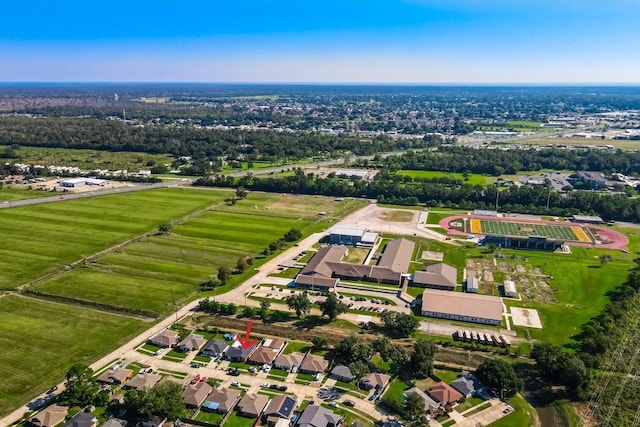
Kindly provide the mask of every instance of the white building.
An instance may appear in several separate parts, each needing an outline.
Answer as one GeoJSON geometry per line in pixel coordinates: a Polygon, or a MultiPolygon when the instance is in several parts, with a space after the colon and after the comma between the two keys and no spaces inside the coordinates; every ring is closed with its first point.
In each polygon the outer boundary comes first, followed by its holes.
{"type": "Polygon", "coordinates": [[[505,280],[503,285],[504,289],[504,294],[506,297],[510,297],[514,298],[517,296],[517,292],[516,287],[514,282],[509,280],[505,280]]]}
{"type": "Polygon", "coordinates": [[[479,282],[478,278],[474,277],[468,277],[466,283],[466,292],[473,293],[477,293],[479,289],[479,282]]]}

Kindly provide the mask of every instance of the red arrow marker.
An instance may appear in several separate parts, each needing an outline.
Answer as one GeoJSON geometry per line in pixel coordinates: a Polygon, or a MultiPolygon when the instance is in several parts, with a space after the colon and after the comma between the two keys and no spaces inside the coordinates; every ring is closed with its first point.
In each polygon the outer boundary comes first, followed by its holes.
{"type": "Polygon", "coordinates": [[[250,334],[252,327],[252,322],[250,319],[247,324],[246,335],[244,339],[240,339],[238,340],[244,349],[246,349],[257,343],[257,339],[251,340],[250,339],[250,334]]]}

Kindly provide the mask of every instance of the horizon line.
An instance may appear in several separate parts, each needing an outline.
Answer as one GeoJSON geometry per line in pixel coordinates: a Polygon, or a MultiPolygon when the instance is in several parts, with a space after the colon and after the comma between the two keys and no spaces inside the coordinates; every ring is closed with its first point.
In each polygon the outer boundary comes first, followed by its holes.
{"type": "Polygon", "coordinates": [[[106,81],[56,81],[35,80],[31,81],[0,81],[0,85],[54,84],[58,85],[71,84],[75,85],[80,84],[141,84],[145,85],[156,84],[192,84],[215,85],[283,85],[342,86],[442,86],[446,87],[459,86],[509,86],[518,87],[535,86],[539,87],[586,86],[596,87],[601,86],[620,86],[625,87],[636,86],[640,86],[640,81],[636,82],[327,82],[322,82],[312,81],[304,82],[240,81],[106,81]]]}

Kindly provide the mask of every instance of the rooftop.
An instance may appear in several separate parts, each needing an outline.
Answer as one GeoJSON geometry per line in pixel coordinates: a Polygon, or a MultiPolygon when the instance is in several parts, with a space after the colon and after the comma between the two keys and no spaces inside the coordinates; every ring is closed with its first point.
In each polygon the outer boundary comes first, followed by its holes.
{"type": "Polygon", "coordinates": [[[454,315],[502,321],[502,301],[498,297],[468,293],[455,292],[425,289],[422,298],[422,312],[428,312],[445,313],[454,315]]]}
{"type": "Polygon", "coordinates": [[[378,263],[378,267],[386,267],[397,273],[407,273],[413,254],[415,246],[414,242],[404,238],[392,240],[388,243],[378,263]]]}

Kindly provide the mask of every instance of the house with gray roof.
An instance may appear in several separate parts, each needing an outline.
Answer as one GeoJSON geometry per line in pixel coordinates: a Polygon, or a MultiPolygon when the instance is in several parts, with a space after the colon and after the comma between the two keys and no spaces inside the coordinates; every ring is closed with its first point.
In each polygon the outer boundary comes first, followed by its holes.
{"type": "Polygon", "coordinates": [[[83,411],[78,413],[66,423],[64,427],[96,427],[98,423],[97,419],[92,413],[83,411]]]}
{"type": "Polygon", "coordinates": [[[405,397],[409,396],[414,394],[418,396],[423,400],[425,408],[428,412],[432,412],[438,409],[440,405],[433,399],[424,392],[416,387],[414,387],[407,390],[403,393],[405,397]]]}
{"type": "Polygon", "coordinates": [[[199,352],[204,356],[216,358],[215,357],[223,356],[230,346],[224,341],[211,338],[199,352]]]}
{"type": "Polygon", "coordinates": [[[338,365],[333,368],[330,374],[330,377],[334,378],[340,381],[349,382],[353,381],[354,377],[350,370],[348,366],[342,365],[338,365]]]}
{"type": "Polygon", "coordinates": [[[249,357],[257,347],[257,344],[254,344],[246,348],[245,348],[238,344],[239,345],[233,345],[229,347],[225,354],[225,359],[232,361],[237,361],[246,362],[249,357]]]}
{"type": "Polygon", "coordinates": [[[341,417],[330,410],[318,405],[309,405],[301,415],[297,424],[298,427],[337,427],[341,421],[341,417]]]}
{"type": "Polygon", "coordinates": [[[449,384],[459,392],[465,397],[470,397],[474,395],[480,388],[479,382],[475,378],[471,376],[461,376],[449,384]]]}

